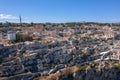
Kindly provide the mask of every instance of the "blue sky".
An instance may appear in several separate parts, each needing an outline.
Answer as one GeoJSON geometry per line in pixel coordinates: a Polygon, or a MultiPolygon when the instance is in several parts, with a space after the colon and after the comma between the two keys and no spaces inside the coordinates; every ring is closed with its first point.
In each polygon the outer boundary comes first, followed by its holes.
{"type": "Polygon", "coordinates": [[[1,0],[0,3],[0,21],[5,21],[18,22],[19,20],[19,15],[23,16],[22,17],[23,22],[78,22],[82,21],[95,22],[120,22],[120,0],[1,0]]]}

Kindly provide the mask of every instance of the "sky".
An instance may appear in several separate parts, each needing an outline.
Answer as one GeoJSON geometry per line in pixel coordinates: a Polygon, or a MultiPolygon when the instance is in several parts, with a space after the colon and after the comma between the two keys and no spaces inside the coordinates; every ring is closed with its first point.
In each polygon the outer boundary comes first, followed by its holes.
{"type": "Polygon", "coordinates": [[[22,22],[37,22],[41,23],[46,22],[52,22],[56,23],[67,22],[80,22],[84,21],[89,22],[120,22],[120,0],[1,0],[0,3],[0,22],[7,22],[5,21],[12,22],[19,22],[19,16],[20,14],[22,18],[22,22]]]}

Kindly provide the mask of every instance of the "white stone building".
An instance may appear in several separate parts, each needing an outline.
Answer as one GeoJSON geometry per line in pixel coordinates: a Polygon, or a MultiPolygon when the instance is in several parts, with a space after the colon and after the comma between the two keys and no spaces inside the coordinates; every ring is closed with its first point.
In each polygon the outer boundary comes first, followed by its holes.
{"type": "Polygon", "coordinates": [[[16,33],[12,31],[9,31],[7,34],[8,41],[9,40],[16,40],[16,33]]]}

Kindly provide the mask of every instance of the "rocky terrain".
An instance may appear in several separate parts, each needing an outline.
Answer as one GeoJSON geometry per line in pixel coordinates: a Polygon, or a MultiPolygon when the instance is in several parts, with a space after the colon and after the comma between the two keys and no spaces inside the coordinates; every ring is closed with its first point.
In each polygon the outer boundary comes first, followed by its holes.
{"type": "MultiPolygon", "coordinates": [[[[40,80],[89,80],[119,80],[119,74],[120,52],[120,27],[118,26],[113,26],[109,25],[109,26],[93,24],[88,24],[84,25],[76,24],[70,26],[69,24],[53,24],[39,25],[39,27],[37,23],[37,27],[22,27],[21,32],[18,34],[23,34],[32,37],[36,37],[38,38],[28,41],[28,39],[23,40],[23,41],[19,40],[15,43],[11,43],[7,45],[4,45],[0,44],[0,77],[1,79],[10,80],[31,80],[35,79],[40,80]],[[23,33],[26,32],[25,34],[23,33]]],[[[11,41],[9,42],[13,42],[15,41],[11,41]]],[[[14,29],[17,30],[17,28],[14,29]]]]}

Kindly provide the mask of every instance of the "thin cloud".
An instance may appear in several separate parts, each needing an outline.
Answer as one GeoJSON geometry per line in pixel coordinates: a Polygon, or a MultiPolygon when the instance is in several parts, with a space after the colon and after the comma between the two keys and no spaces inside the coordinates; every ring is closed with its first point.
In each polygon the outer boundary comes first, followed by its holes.
{"type": "Polygon", "coordinates": [[[120,22],[120,18],[115,18],[113,19],[109,20],[112,22],[120,22]]]}
{"type": "Polygon", "coordinates": [[[18,17],[8,14],[0,14],[0,19],[20,19],[18,17]]]}

